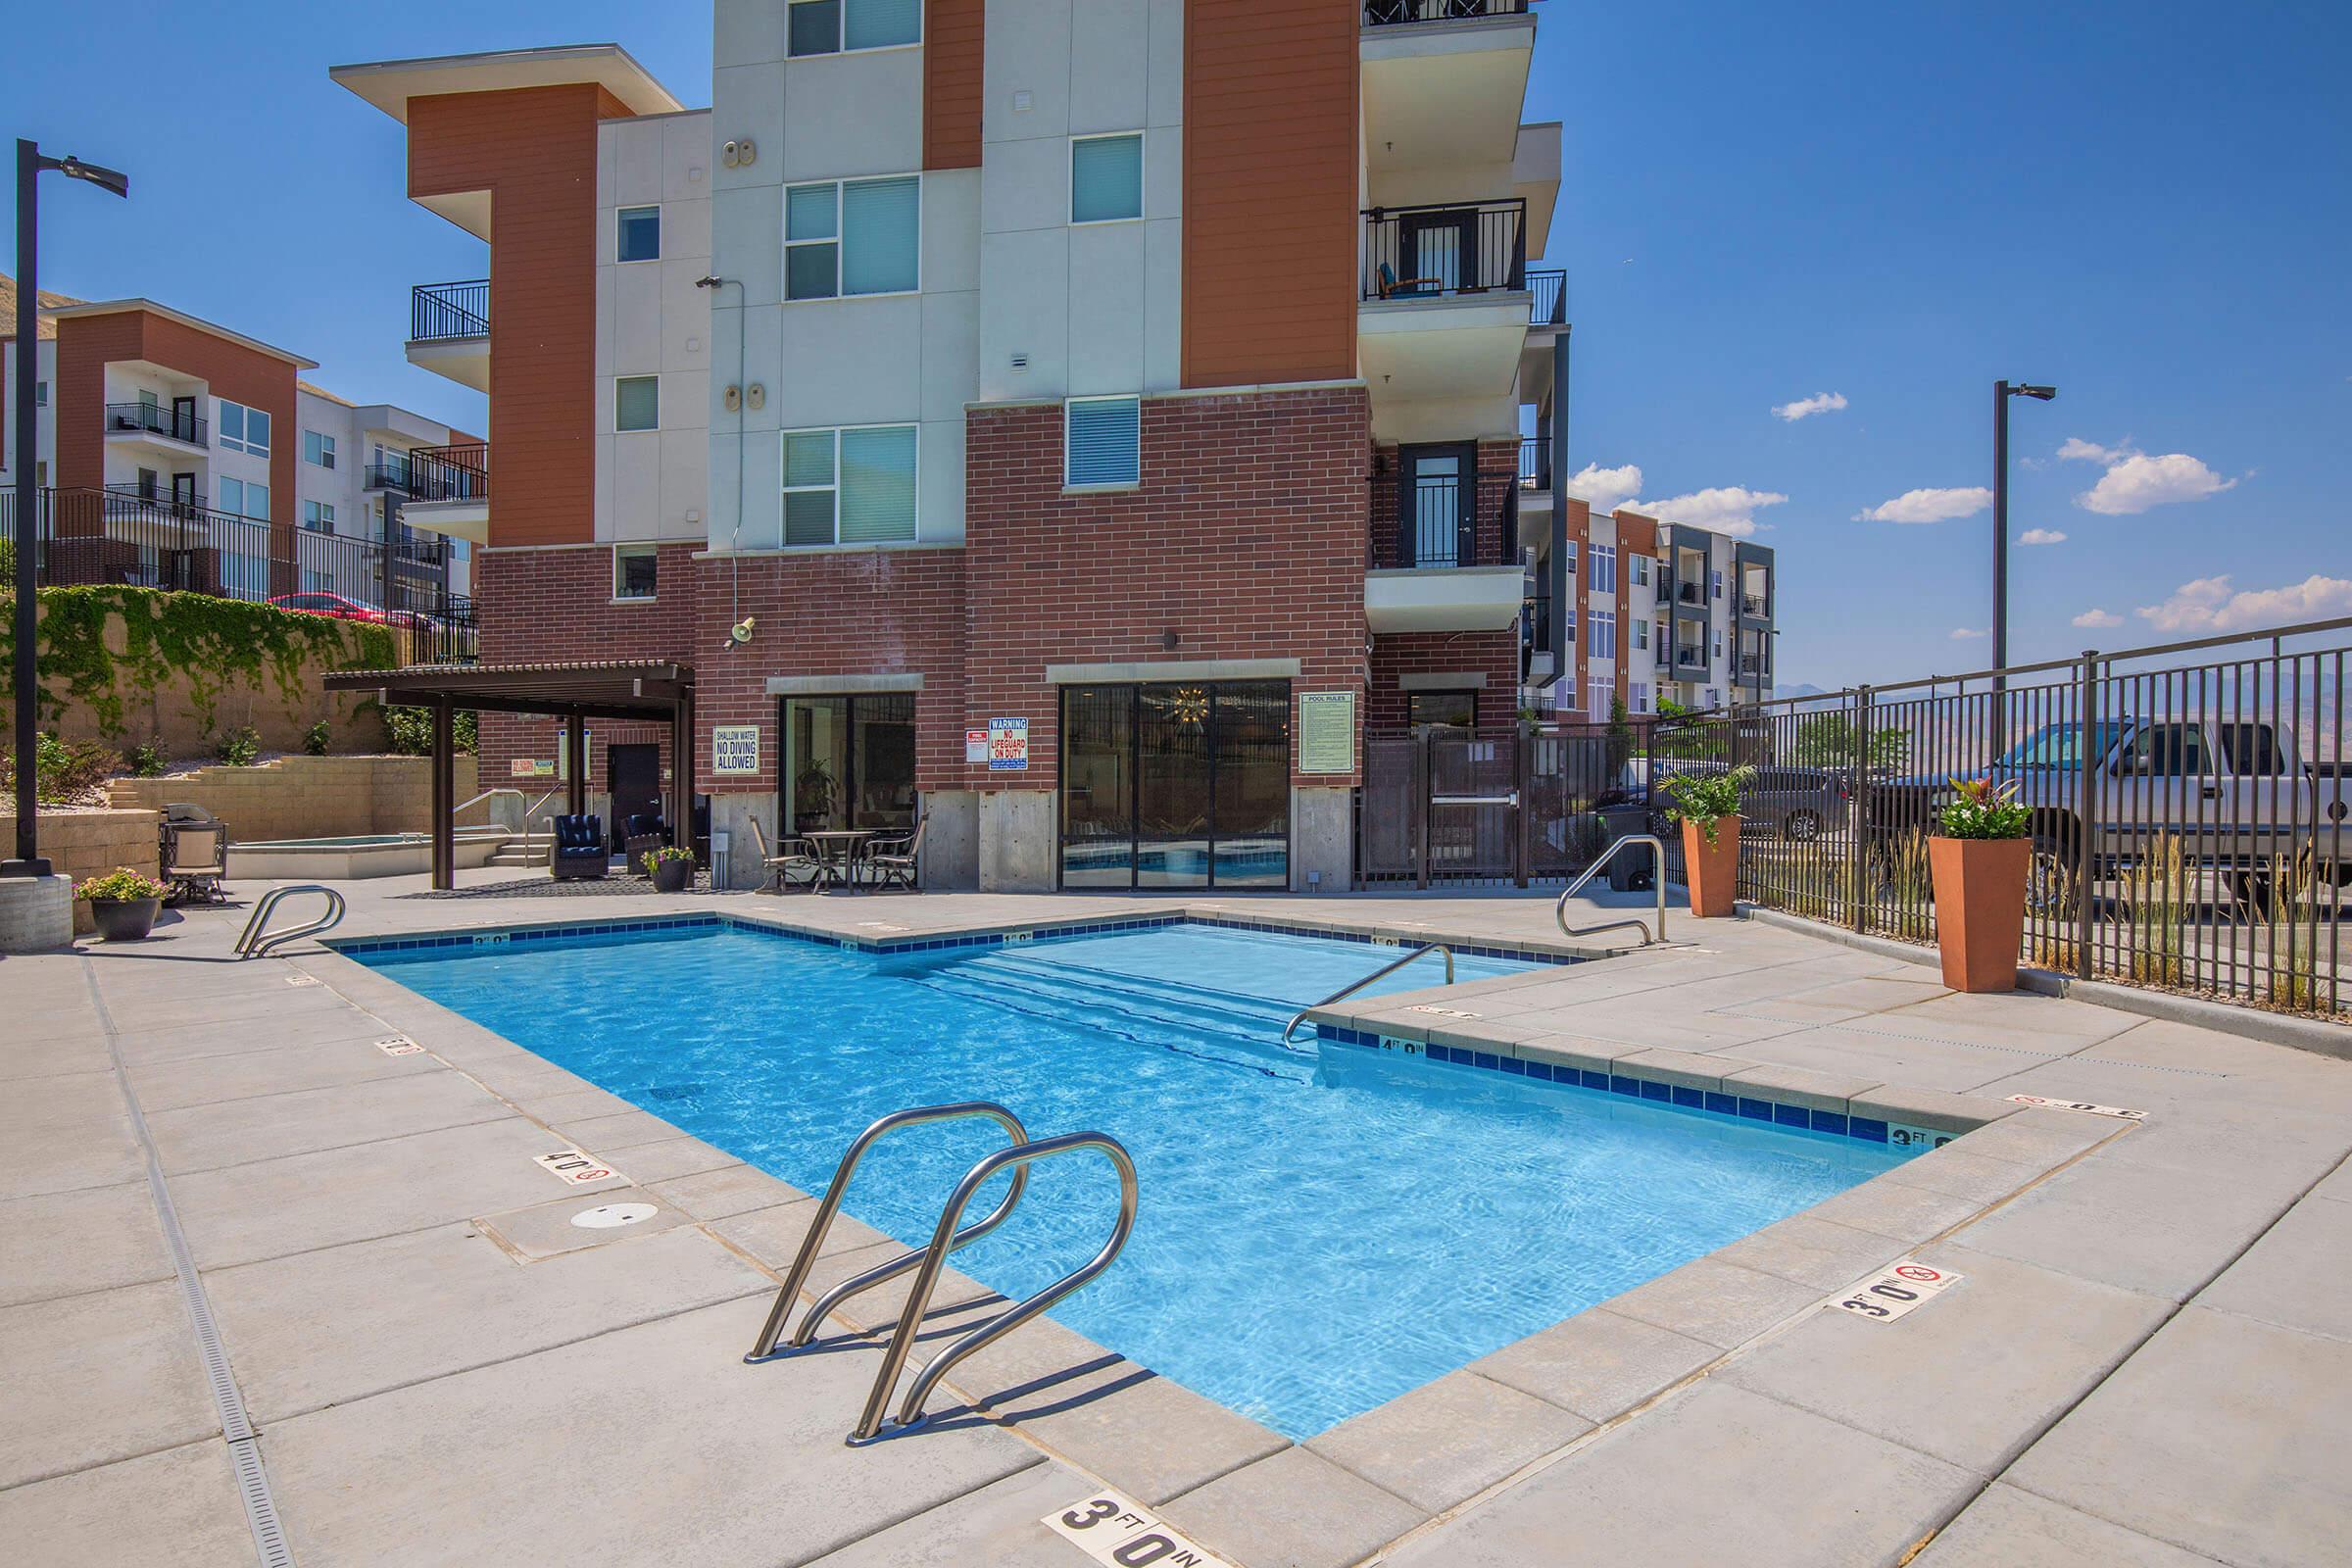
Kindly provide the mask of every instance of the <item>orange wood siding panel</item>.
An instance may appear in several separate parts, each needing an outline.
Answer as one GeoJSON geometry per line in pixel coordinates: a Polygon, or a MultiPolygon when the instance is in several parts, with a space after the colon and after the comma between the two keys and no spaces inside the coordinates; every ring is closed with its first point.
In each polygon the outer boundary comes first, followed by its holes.
{"type": "Polygon", "coordinates": [[[490,542],[495,546],[586,542],[594,538],[595,301],[597,122],[628,115],[626,108],[594,83],[424,97],[409,101],[411,197],[488,190],[491,200],[491,282],[490,447],[495,484],[490,542]]]}
{"type": "Polygon", "coordinates": [[[1360,0],[1188,0],[1185,21],[1183,294],[1183,381],[1193,387],[1344,378],[1355,375],[1358,123],[1360,0]]]}
{"type": "Polygon", "coordinates": [[[980,168],[982,163],[982,111],[985,0],[927,0],[924,44],[923,167],[927,169],[980,168]]]}

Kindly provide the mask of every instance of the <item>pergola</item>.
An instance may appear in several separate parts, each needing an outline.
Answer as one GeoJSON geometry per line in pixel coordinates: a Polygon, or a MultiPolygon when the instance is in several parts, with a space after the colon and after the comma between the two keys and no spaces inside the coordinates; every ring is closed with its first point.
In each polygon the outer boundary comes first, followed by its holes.
{"type": "Polygon", "coordinates": [[[587,662],[515,664],[412,665],[394,669],[334,671],[323,677],[326,690],[371,692],[382,705],[425,708],[432,713],[432,887],[445,890],[454,886],[454,712],[460,709],[551,716],[564,720],[564,751],[567,814],[584,813],[588,787],[586,720],[591,718],[668,722],[671,734],[672,776],[667,814],[672,844],[691,847],[694,790],[694,678],[691,666],[671,662],[587,662]]]}

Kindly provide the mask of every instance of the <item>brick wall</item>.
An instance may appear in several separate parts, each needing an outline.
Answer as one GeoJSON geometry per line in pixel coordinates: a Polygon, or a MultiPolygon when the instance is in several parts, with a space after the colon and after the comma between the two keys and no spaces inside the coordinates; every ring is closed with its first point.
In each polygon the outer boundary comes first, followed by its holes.
{"type": "MultiPolygon", "coordinates": [[[[974,410],[968,416],[965,557],[970,717],[1023,716],[1030,720],[1031,766],[1024,775],[965,773],[969,787],[1054,787],[1058,701],[1044,677],[1047,664],[1280,658],[1301,661],[1295,690],[1361,690],[1364,676],[1363,574],[1369,401],[1360,387],[1146,400],[1142,416],[1142,483],[1132,491],[1065,495],[1062,486],[1062,415],[1058,404],[974,410]]],[[[1298,782],[1344,786],[1353,776],[1314,775],[1298,782]]]]}
{"type": "Polygon", "coordinates": [[[1515,627],[1494,631],[1456,633],[1422,632],[1383,634],[1374,639],[1364,725],[1373,732],[1396,732],[1408,723],[1409,701],[1399,682],[1405,674],[1475,672],[1485,675],[1485,688],[1477,692],[1476,718],[1479,727],[1508,727],[1517,721],[1519,643],[1515,627]]]}

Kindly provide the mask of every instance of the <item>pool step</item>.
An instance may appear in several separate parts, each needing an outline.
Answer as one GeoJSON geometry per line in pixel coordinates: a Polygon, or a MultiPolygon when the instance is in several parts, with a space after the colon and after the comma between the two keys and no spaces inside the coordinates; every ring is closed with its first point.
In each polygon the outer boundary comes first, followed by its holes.
{"type": "Polygon", "coordinates": [[[917,982],[942,993],[1018,1012],[1081,1023],[1152,1046],[1208,1045],[1252,1066],[1297,1067],[1298,1053],[1283,1050],[1278,1040],[1289,1009],[1208,991],[1124,977],[1095,977],[999,955],[943,965],[920,974],[917,982]]]}
{"type": "Polygon", "coordinates": [[[553,833],[510,833],[504,843],[493,855],[488,864],[495,866],[544,866],[551,863],[553,833]]]}

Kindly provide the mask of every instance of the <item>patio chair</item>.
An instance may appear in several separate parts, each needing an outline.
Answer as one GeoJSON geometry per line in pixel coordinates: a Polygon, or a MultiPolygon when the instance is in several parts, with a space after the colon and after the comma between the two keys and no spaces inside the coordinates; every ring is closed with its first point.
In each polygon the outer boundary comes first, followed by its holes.
{"type": "Polygon", "coordinates": [[[863,862],[876,885],[885,889],[895,886],[914,891],[917,886],[920,854],[928,816],[918,819],[911,834],[874,839],[867,844],[863,862]]]}
{"type": "Polygon", "coordinates": [[[1383,261],[1377,267],[1377,284],[1379,297],[1384,300],[1429,297],[1442,293],[1444,289],[1444,279],[1437,277],[1421,277],[1399,280],[1389,263],[1383,261]]]}
{"type": "Polygon", "coordinates": [[[159,826],[159,875],[168,888],[166,903],[176,906],[192,901],[210,904],[222,902],[225,896],[220,885],[225,873],[225,852],[228,845],[228,827],[198,806],[182,804],[168,806],[159,826]]]}
{"type": "Polygon", "coordinates": [[[555,880],[601,879],[609,875],[611,856],[599,816],[592,812],[578,815],[559,815],[553,818],[554,842],[551,858],[551,875],[555,880]]]}
{"type": "Polygon", "coordinates": [[[823,876],[823,863],[810,841],[796,836],[781,840],[782,853],[771,852],[763,826],[755,814],[750,821],[763,865],[771,877],[771,891],[781,893],[798,878],[802,879],[797,885],[813,889],[823,876]]]}
{"type": "Polygon", "coordinates": [[[642,857],[668,843],[668,830],[659,811],[630,814],[624,821],[622,849],[625,862],[632,874],[643,874],[642,857]]]}

